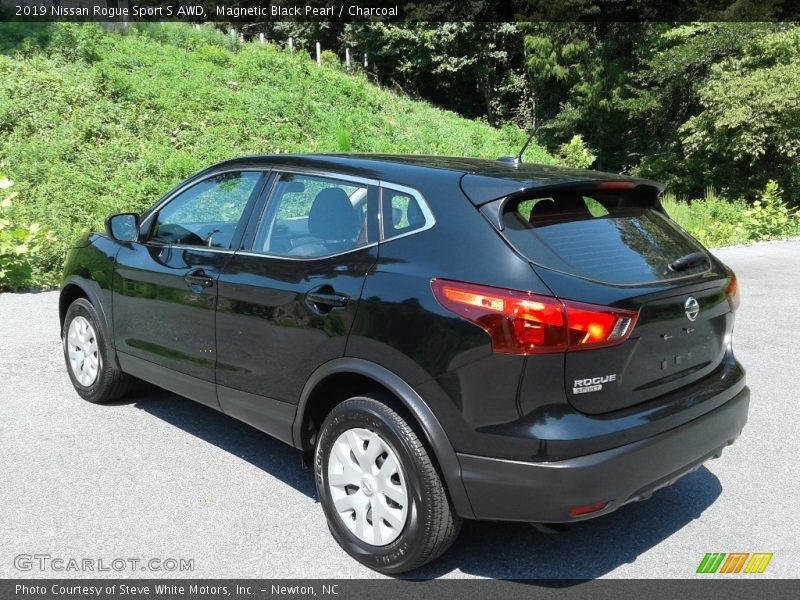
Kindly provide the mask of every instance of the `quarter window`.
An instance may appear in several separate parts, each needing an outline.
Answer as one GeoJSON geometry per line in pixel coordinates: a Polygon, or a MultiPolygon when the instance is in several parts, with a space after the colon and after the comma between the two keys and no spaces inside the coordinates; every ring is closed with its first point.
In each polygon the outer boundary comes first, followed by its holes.
{"type": "Polygon", "coordinates": [[[417,199],[410,194],[385,187],[382,191],[384,239],[389,239],[421,229],[426,225],[426,217],[417,199]]]}
{"type": "Polygon", "coordinates": [[[285,173],[280,175],[275,184],[253,246],[254,251],[267,254],[302,257],[319,257],[351,250],[367,243],[367,225],[368,187],[361,184],[314,176],[285,173]]]}
{"type": "Polygon", "coordinates": [[[262,173],[254,171],[241,171],[224,173],[204,180],[192,186],[175,197],[157,213],[151,233],[150,240],[158,243],[187,245],[229,249],[239,221],[262,173]]]}

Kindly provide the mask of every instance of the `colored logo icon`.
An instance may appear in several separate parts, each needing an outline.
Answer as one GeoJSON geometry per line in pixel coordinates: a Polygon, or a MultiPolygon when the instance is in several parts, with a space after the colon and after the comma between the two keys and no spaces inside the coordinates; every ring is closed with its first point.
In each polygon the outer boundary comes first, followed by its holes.
{"type": "Polygon", "coordinates": [[[759,574],[764,572],[773,556],[771,553],[706,553],[696,571],[697,573],[706,574],[736,574],[740,573],[753,574],[759,574]]]}

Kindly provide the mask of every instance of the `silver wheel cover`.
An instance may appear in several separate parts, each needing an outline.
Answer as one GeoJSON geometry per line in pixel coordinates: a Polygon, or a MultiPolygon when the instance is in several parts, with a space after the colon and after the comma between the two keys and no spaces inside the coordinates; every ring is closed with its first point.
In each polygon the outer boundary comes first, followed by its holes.
{"type": "Polygon", "coordinates": [[[362,428],[353,428],[342,433],[336,440],[331,448],[327,469],[329,493],[338,516],[346,526],[359,540],[374,546],[385,546],[396,540],[403,530],[407,521],[409,501],[406,478],[394,451],[377,433],[362,428]]]}
{"type": "Polygon", "coordinates": [[[79,315],[73,318],[69,326],[65,342],[70,369],[73,375],[81,386],[90,387],[96,380],[100,367],[100,358],[96,333],[90,322],[84,317],[79,315]]]}

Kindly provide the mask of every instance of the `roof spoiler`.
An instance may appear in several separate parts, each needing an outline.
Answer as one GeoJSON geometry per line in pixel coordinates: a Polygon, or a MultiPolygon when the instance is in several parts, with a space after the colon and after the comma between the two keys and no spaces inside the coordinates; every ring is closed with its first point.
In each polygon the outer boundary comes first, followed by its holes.
{"type": "Polygon", "coordinates": [[[461,178],[461,189],[474,205],[479,206],[497,199],[523,194],[546,193],[555,189],[582,189],[586,191],[631,189],[653,189],[656,197],[665,189],[665,185],[651,180],[587,171],[562,169],[553,172],[553,177],[542,176],[532,179],[495,177],[475,174],[467,174],[461,178]]]}
{"type": "Polygon", "coordinates": [[[505,205],[518,199],[525,199],[545,196],[556,191],[574,191],[578,192],[617,191],[628,190],[647,200],[653,209],[664,212],[659,200],[661,194],[666,186],[660,183],[643,179],[623,178],[619,179],[607,179],[591,180],[516,188],[508,194],[488,200],[479,205],[473,199],[473,203],[480,207],[480,211],[498,231],[502,231],[504,227],[502,217],[505,205]]]}

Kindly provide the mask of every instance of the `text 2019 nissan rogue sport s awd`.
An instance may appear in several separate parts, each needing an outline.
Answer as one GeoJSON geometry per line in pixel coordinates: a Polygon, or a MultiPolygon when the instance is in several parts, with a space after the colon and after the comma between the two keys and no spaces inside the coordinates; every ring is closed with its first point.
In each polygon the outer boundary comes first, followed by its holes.
{"type": "Polygon", "coordinates": [[[122,214],[109,218],[105,234],[86,234],[68,254],[60,301],[63,344],[69,375],[80,396],[95,403],[122,396],[137,377],[229,414],[301,450],[314,469],[317,491],[332,534],[348,553],[373,569],[394,574],[415,568],[439,556],[455,540],[462,518],[561,524],[603,515],[650,494],[717,455],[739,435],[746,421],[749,399],[743,370],[732,354],[731,335],[739,297],[735,274],[668,218],[658,201],[663,186],[650,181],[590,171],[488,160],[414,156],[352,155],[249,156],[216,164],[180,184],[142,215],[122,214]]]}

